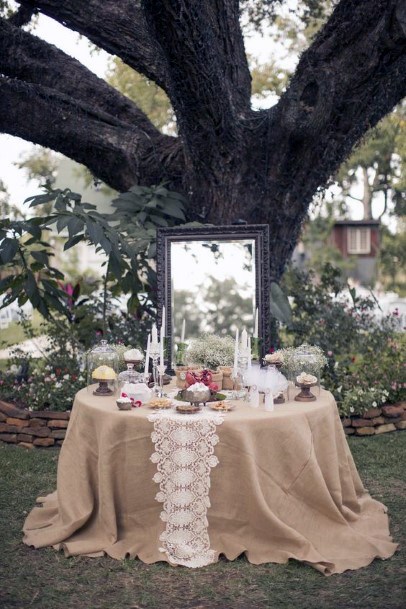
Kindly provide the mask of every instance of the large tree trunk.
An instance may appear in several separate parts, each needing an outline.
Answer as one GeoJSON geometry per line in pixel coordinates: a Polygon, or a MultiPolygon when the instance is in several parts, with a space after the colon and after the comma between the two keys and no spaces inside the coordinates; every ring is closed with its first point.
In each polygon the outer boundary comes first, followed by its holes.
{"type": "MultiPolygon", "coordinates": [[[[135,183],[152,184],[164,179],[189,197],[188,219],[219,224],[245,220],[250,223],[269,223],[272,246],[271,274],[279,278],[298,238],[303,220],[316,191],[323,188],[363,134],[393,107],[406,94],[406,15],[405,0],[341,0],[328,22],[301,59],[289,87],[275,107],[254,113],[250,106],[250,79],[239,22],[238,0],[143,0],[89,0],[85,3],[80,0],[20,0],[23,11],[39,11],[82,34],[164,88],[172,102],[178,122],[179,137],[167,137],[158,132],[135,105],[70,57],[17,27],[19,17],[0,23],[0,129],[62,152],[89,167],[99,177],[121,191],[135,183]]],[[[20,23],[28,18],[22,12],[20,23]]]]}

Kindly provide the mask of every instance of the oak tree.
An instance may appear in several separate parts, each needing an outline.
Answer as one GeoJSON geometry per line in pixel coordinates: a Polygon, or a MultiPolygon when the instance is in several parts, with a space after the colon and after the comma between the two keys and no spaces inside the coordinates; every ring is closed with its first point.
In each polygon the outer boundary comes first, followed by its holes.
{"type": "MultiPolygon", "coordinates": [[[[328,20],[302,55],[290,83],[277,104],[266,110],[254,111],[250,105],[251,81],[240,22],[240,3],[236,0],[103,0],[65,0],[20,0],[18,12],[0,20],[0,130],[54,149],[87,166],[98,177],[121,192],[136,184],[152,185],[167,180],[171,188],[188,195],[188,219],[219,224],[240,220],[270,224],[272,247],[272,275],[279,278],[295,244],[304,217],[315,193],[325,186],[362,136],[401,100],[406,91],[406,0],[339,0],[328,20]],[[158,85],[167,93],[177,118],[178,136],[163,135],[134,103],[62,51],[21,28],[36,13],[42,13],[82,35],[158,85]]],[[[247,3],[254,7],[273,2],[247,3]]]]}

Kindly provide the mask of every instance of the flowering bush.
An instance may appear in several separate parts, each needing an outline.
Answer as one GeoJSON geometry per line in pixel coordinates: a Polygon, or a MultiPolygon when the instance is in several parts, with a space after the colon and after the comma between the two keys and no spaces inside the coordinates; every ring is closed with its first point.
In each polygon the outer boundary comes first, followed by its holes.
{"type": "MultiPolygon", "coordinates": [[[[340,413],[347,416],[364,414],[367,410],[373,407],[380,407],[388,401],[389,392],[381,387],[363,387],[360,385],[355,384],[352,388],[348,388],[345,392],[342,400],[339,401],[339,405],[340,413]]],[[[337,390],[341,390],[339,386],[337,390]]]]}
{"type": "Polygon", "coordinates": [[[35,368],[27,379],[20,382],[16,380],[14,369],[9,370],[0,380],[0,397],[5,400],[13,402],[19,406],[35,410],[49,409],[63,411],[71,409],[74,397],[77,391],[85,386],[86,382],[84,373],[78,370],[54,368],[48,365],[43,369],[35,368]]]}
{"type": "Polygon", "coordinates": [[[234,339],[230,337],[220,337],[215,335],[205,334],[199,338],[193,340],[186,353],[187,362],[191,364],[196,364],[214,370],[219,366],[232,366],[234,358],[234,347],[235,349],[234,339]]]}
{"type": "Polygon", "coordinates": [[[304,341],[320,346],[328,358],[323,372],[321,382],[324,387],[332,392],[336,400],[341,415],[363,415],[366,410],[375,404],[392,403],[405,399],[406,390],[406,370],[403,356],[406,346],[406,336],[400,332],[396,312],[378,321],[375,312],[379,306],[373,298],[363,298],[357,295],[354,289],[348,290],[352,300],[348,302],[338,300],[337,295],[346,287],[338,270],[327,264],[323,269],[318,282],[313,274],[296,271],[288,272],[286,278],[287,289],[293,299],[292,316],[292,324],[284,331],[283,338],[286,345],[298,345],[304,341]]]}

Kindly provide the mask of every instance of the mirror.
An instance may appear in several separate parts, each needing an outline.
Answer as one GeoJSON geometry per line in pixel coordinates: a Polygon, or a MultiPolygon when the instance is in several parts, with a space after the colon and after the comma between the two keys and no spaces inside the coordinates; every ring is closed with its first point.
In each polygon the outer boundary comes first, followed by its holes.
{"type": "Polygon", "coordinates": [[[168,365],[171,369],[174,358],[174,346],[181,340],[183,324],[186,341],[196,338],[204,332],[225,336],[234,336],[237,328],[241,331],[245,325],[249,335],[253,335],[256,313],[258,309],[258,332],[262,342],[262,357],[268,346],[269,292],[269,233],[267,225],[244,225],[240,226],[212,226],[158,229],[157,238],[158,324],[162,322],[162,311],[165,306],[166,333],[168,340],[168,365]]]}

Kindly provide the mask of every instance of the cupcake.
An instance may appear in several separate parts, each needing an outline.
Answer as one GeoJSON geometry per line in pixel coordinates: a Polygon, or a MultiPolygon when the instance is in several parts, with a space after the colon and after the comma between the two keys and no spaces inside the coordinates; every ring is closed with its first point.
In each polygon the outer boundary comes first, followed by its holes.
{"type": "Polygon", "coordinates": [[[120,410],[130,410],[132,406],[131,399],[127,397],[121,397],[117,399],[116,402],[117,405],[120,410]]]}

